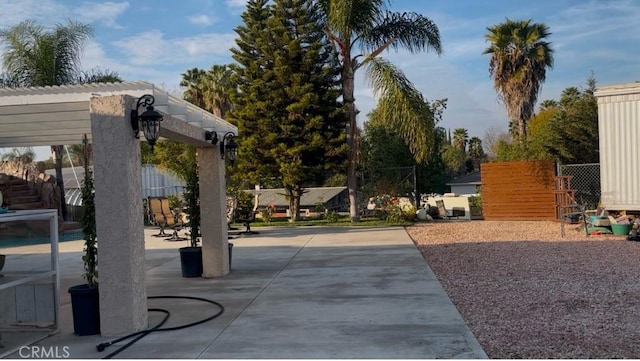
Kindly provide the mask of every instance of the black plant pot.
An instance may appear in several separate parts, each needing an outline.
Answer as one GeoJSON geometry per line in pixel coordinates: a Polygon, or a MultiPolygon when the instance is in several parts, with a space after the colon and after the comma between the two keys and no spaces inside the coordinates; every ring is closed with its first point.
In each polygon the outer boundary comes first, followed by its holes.
{"type": "Polygon", "coordinates": [[[180,255],[182,274],[183,277],[201,277],[203,272],[202,249],[201,247],[184,247],[179,249],[180,255]]]}
{"type": "Polygon", "coordinates": [[[74,333],[80,336],[100,334],[100,321],[99,296],[98,287],[90,287],[86,284],[69,287],[68,291],[71,297],[71,301],[74,327],[74,333]]]}

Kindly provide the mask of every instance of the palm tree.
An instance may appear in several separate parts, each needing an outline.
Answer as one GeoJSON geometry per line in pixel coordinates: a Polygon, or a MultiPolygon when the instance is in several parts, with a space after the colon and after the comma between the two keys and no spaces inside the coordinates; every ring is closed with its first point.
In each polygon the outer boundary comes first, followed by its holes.
{"type": "Polygon", "coordinates": [[[468,152],[469,156],[473,161],[474,165],[474,169],[479,169],[480,163],[485,156],[483,148],[482,141],[479,137],[471,137],[469,141],[469,150],[468,152]]]}
{"type": "MultiPolygon", "coordinates": [[[[32,20],[26,20],[13,27],[0,30],[0,39],[4,44],[3,64],[6,71],[5,79],[11,79],[10,84],[14,86],[28,87],[39,86],[54,86],[93,82],[117,82],[121,81],[116,73],[98,70],[87,72],[81,70],[81,57],[84,44],[93,34],[93,30],[90,25],[68,20],[66,24],[59,24],[50,30],[32,20]]],[[[62,174],[63,145],[53,145],[51,149],[55,156],[56,182],[61,191],[61,200],[65,199],[64,185],[62,174]]],[[[66,204],[63,200],[61,204],[62,219],[67,220],[66,204]]]]}
{"type": "Polygon", "coordinates": [[[491,55],[489,62],[489,72],[494,81],[494,87],[500,98],[504,101],[507,112],[509,118],[518,122],[519,136],[521,140],[526,140],[526,129],[527,121],[533,116],[535,104],[543,82],[546,78],[546,70],[553,66],[553,49],[547,39],[550,34],[548,26],[542,23],[534,23],[530,20],[523,20],[513,21],[507,18],[506,22],[488,27],[485,39],[491,45],[482,53],[491,55]]]}
{"type": "Polygon", "coordinates": [[[224,118],[227,112],[231,110],[232,106],[230,98],[230,94],[234,89],[233,83],[231,79],[232,71],[230,67],[226,65],[213,65],[211,69],[205,73],[203,77],[200,80],[202,84],[204,102],[207,110],[220,117],[224,118]]]}
{"type": "Polygon", "coordinates": [[[93,29],[88,25],[68,20],[66,25],[58,24],[53,30],[49,30],[32,20],[25,20],[17,25],[7,29],[0,30],[0,38],[4,41],[6,46],[3,64],[6,71],[20,81],[21,86],[51,86],[69,84],[73,84],[80,73],[80,63],[81,51],[85,41],[93,35],[93,29]]]}
{"type": "Polygon", "coordinates": [[[466,152],[466,146],[469,139],[468,133],[467,129],[463,128],[457,128],[454,130],[453,137],[453,146],[463,151],[464,152],[466,152]]]}
{"type": "Polygon", "coordinates": [[[397,130],[410,149],[417,161],[421,162],[428,158],[433,142],[433,115],[422,95],[405,76],[402,71],[387,61],[378,57],[384,50],[403,48],[413,52],[432,50],[439,54],[442,52],[438,27],[428,18],[416,13],[402,13],[385,11],[386,0],[322,0],[326,18],[326,31],[328,38],[339,57],[342,68],[341,80],[343,101],[349,116],[347,132],[347,140],[350,150],[347,174],[347,184],[349,189],[350,215],[352,221],[359,221],[357,198],[357,157],[359,145],[356,139],[357,132],[356,111],[354,92],[356,70],[366,67],[366,75],[378,99],[378,108],[389,125],[397,130]]]}
{"type": "Polygon", "coordinates": [[[193,68],[182,74],[182,79],[179,85],[182,87],[187,87],[183,93],[183,98],[187,101],[193,104],[202,108],[205,108],[204,96],[202,86],[202,79],[206,73],[204,70],[197,68],[193,68]]]}
{"type": "Polygon", "coordinates": [[[540,111],[549,110],[547,109],[552,109],[558,106],[560,104],[555,100],[551,100],[547,99],[549,100],[545,100],[540,103],[540,111]]]}

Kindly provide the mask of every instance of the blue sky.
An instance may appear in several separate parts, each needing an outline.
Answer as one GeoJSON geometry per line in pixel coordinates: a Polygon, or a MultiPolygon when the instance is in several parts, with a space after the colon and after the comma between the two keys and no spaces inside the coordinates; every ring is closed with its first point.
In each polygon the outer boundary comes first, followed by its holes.
{"type": "MultiPolygon", "coordinates": [[[[381,54],[401,68],[427,99],[449,98],[448,106],[440,125],[446,128],[468,128],[470,136],[483,138],[487,129],[507,128],[507,118],[503,106],[499,103],[488,73],[488,56],[481,54],[487,45],[484,40],[487,26],[503,22],[506,17],[513,19],[530,19],[548,24],[551,32],[550,40],[555,51],[555,65],[548,73],[539,100],[557,99],[565,87],[583,85],[592,71],[600,85],[635,82],[640,79],[640,1],[632,0],[589,1],[581,0],[539,0],[535,2],[506,0],[394,0],[389,8],[394,11],[415,11],[432,19],[439,26],[444,52],[441,56],[431,53],[413,54],[393,51],[381,54]]],[[[146,80],[178,95],[182,92],[178,84],[185,70],[195,67],[207,69],[213,65],[232,62],[229,49],[234,45],[235,29],[240,23],[246,0],[141,0],[135,1],[21,0],[0,0],[0,28],[5,28],[30,18],[50,27],[69,18],[93,25],[96,34],[85,48],[82,66],[86,69],[97,67],[115,71],[126,81],[146,80]]],[[[356,102],[362,117],[375,106],[375,100],[369,86],[361,75],[357,77],[356,102]]],[[[38,159],[48,159],[48,150],[38,150],[38,159]]]]}

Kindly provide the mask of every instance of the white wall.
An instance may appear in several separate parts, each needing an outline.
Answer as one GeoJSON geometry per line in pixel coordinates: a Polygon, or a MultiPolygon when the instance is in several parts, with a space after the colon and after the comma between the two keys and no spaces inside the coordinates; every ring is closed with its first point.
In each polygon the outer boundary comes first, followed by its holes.
{"type": "Polygon", "coordinates": [[[640,210],[640,174],[638,166],[640,162],[640,150],[638,136],[640,132],[640,84],[632,83],[599,88],[595,95],[598,99],[598,111],[599,143],[601,178],[601,198],[602,204],[605,208],[615,210],[640,210]]]}
{"type": "MultiPolygon", "coordinates": [[[[463,207],[465,210],[465,216],[458,217],[460,219],[471,220],[471,216],[468,197],[457,196],[455,197],[443,196],[441,197],[429,197],[427,202],[430,206],[437,207],[436,201],[443,200],[445,207],[449,212],[451,214],[453,207],[463,207]]],[[[475,188],[474,191],[475,194],[475,188]]]]}
{"type": "Polygon", "coordinates": [[[461,185],[451,185],[451,193],[458,194],[458,195],[463,194],[476,194],[476,185],[471,185],[463,184],[461,185]]]}

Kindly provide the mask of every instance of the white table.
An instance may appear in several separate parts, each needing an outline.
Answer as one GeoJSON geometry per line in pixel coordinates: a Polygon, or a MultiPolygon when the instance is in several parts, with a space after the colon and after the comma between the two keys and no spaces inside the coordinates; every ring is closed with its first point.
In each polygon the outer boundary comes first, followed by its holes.
{"type": "Polygon", "coordinates": [[[58,256],[59,255],[58,244],[58,221],[57,210],[53,209],[40,209],[36,210],[18,210],[0,214],[0,223],[17,221],[40,220],[49,220],[49,225],[51,266],[49,270],[45,271],[13,272],[3,272],[3,277],[0,278],[0,290],[8,289],[37,280],[45,278],[53,278],[54,302],[54,321],[52,327],[52,333],[58,332],[59,326],[60,288],[60,280],[58,256]]]}

